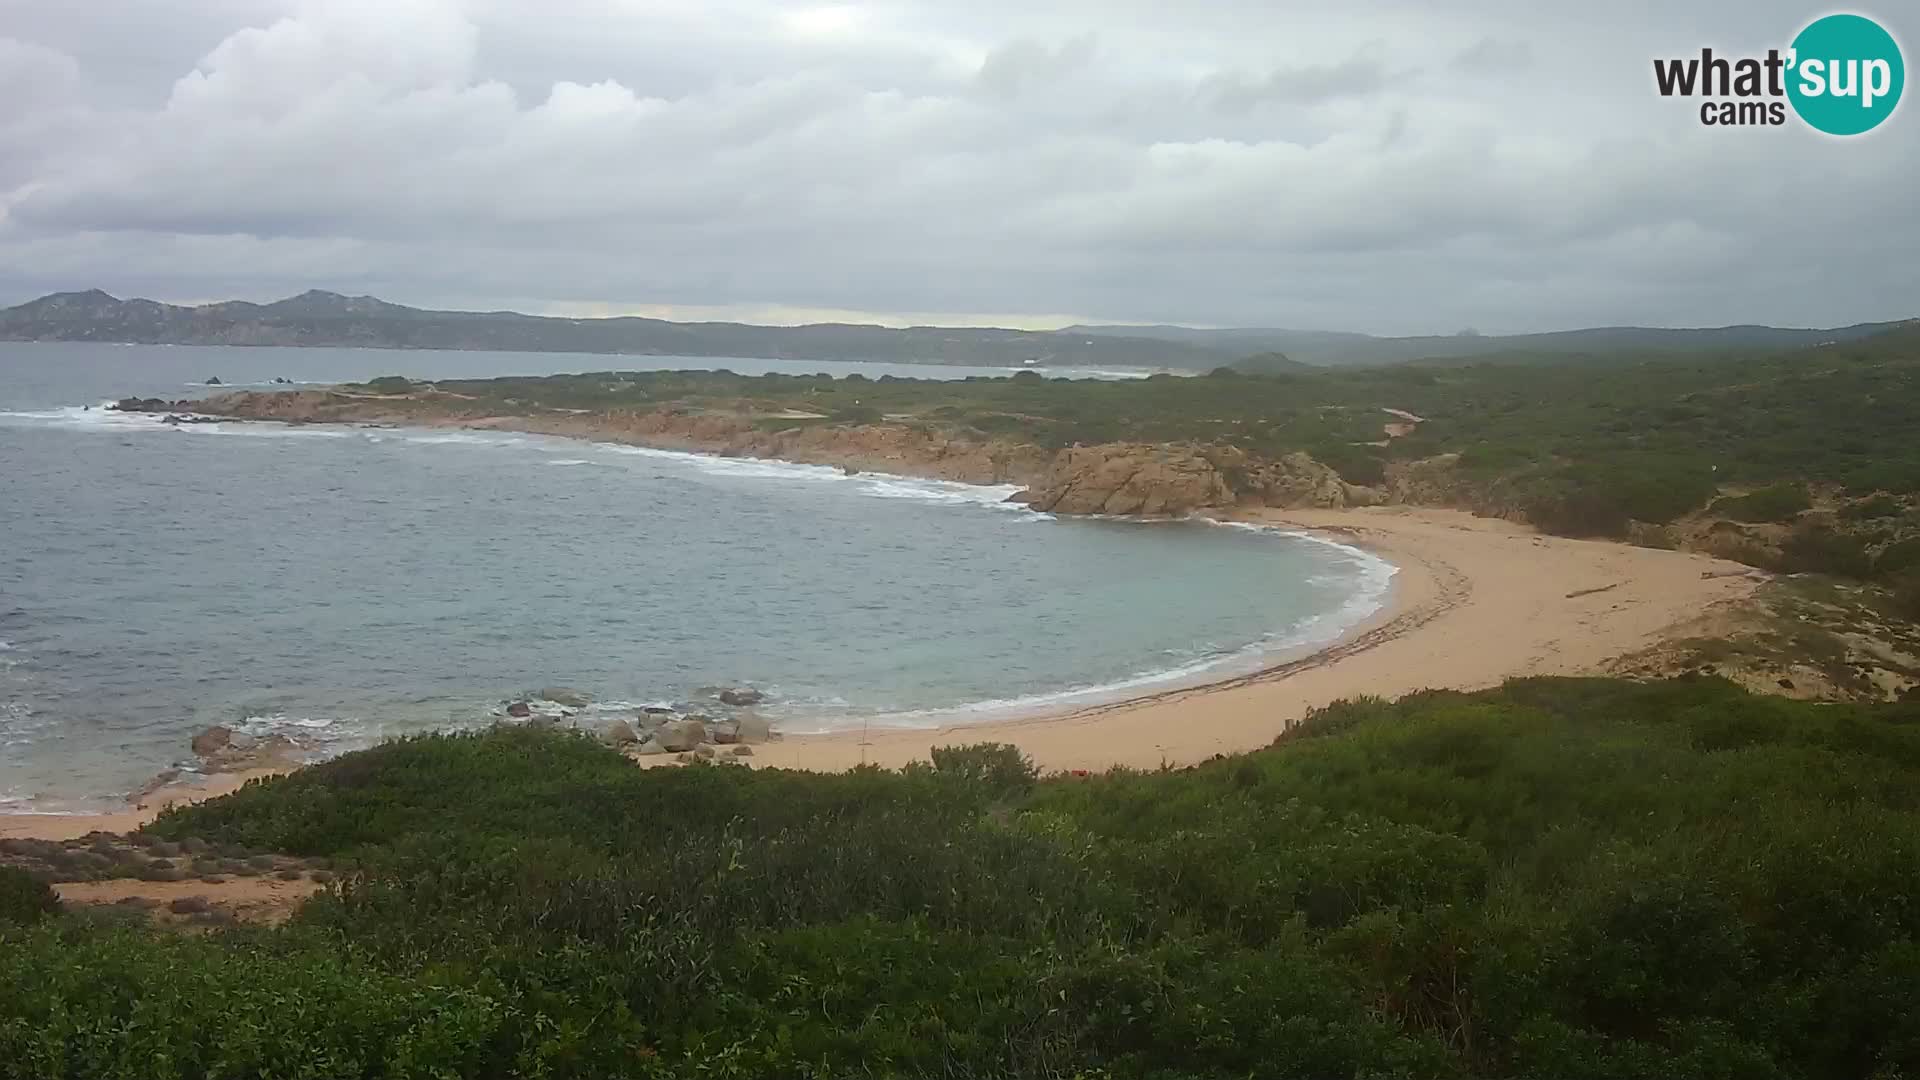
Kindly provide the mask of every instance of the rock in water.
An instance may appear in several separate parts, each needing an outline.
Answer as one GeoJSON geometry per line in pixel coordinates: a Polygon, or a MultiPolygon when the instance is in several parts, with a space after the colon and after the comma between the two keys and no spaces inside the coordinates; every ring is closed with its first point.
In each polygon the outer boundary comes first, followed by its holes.
{"type": "Polygon", "coordinates": [[[528,702],[518,701],[506,705],[506,716],[525,719],[531,715],[531,708],[528,702]]]}
{"type": "Polygon", "coordinates": [[[229,748],[233,743],[235,732],[229,727],[222,725],[215,725],[194,736],[190,743],[193,753],[204,758],[212,757],[229,748]]]}
{"type": "Polygon", "coordinates": [[[653,740],[668,752],[681,752],[690,751],[706,741],[708,733],[705,724],[698,721],[688,720],[679,720],[662,725],[653,735],[653,740]]]}
{"type": "Polygon", "coordinates": [[[738,707],[759,704],[765,700],[765,694],[758,690],[750,688],[730,688],[720,692],[718,698],[724,704],[738,707]]]}
{"type": "Polygon", "coordinates": [[[574,689],[563,687],[551,687],[540,690],[536,697],[570,708],[584,708],[591,700],[586,694],[574,689]]]}

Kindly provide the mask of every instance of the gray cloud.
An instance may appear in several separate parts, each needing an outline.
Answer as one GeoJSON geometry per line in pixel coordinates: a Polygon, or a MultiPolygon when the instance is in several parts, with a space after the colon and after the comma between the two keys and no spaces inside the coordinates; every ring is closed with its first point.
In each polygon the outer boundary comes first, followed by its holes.
{"type": "Polygon", "coordinates": [[[987,313],[1010,321],[1059,317],[1354,328],[1390,332],[1533,329],[1604,323],[1841,322],[1912,315],[1920,274],[1907,254],[1920,239],[1909,190],[1920,147],[1911,105],[1871,137],[1841,144],[1795,128],[1715,131],[1649,89],[1652,56],[1781,43],[1807,16],[1782,0],[1676,11],[1651,4],[1634,20],[1484,0],[1451,9],[1384,0],[1307,13],[1124,0],[940,5],[925,0],[798,6],[762,0],[510,3],[505,0],[125,0],[131,23],[92,27],[59,6],[0,0],[0,301],[91,285],[167,299],[271,296],[318,286],[451,306],[727,312],[987,313]]]}

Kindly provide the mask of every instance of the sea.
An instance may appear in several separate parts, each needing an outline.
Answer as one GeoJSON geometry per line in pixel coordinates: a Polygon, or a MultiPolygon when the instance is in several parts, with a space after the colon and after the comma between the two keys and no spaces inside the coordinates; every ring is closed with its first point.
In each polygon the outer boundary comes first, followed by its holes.
{"type": "MultiPolygon", "coordinates": [[[[529,353],[0,343],[0,812],[81,812],[112,807],[163,769],[193,765],[190,737],[216,723],[256,735],[294,734],[316,759],[410,733],[494,724],[506,703],[555,685],[581,689],[604,711],[696,703],[717,686],[757,687],[778,730],[798,734],[870,726],[933,726],[1068,709],[1237,674],[1326,644],[1385,604],[1394,568],[1356,548],[1275,529],[1052,517],[1006,501],[1013,490],[508,433],[235,423],[175,426],[101,407],[120,396],[199,397],[212,377],[231,387],[334,383],[390,374],[436,378],[610,370],[697,369],[954,379],[1008,370],[934,365],[529,353]]],[[[1048,377],[1125,378],[1146,372],[1063,370],[1048,377]]]]}

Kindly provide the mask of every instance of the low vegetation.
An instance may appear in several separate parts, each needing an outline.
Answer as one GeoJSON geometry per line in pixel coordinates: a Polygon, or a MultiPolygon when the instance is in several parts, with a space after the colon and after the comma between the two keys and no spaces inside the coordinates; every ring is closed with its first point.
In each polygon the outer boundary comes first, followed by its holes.
{"type": "Polygon", "coordinates": [[[827,776],[706,766],[644,771],[584,739],[526,730],[406,739],[162,817],[149,834],[325,857],[352,869],[286,926],[187,934],[59,917],[0,922],[0,1077],[691,1077],[1907,1077],[1920,1067],[1920,705],[1817,705],[1751,695],[1717,678],[1658,681],[1530,679],[1487,692],[1344,703],[1318,713],[1267,750],[1178,771],[1040,778],[1008,747],[944,749],[928,765],[827,776]]]}
{"type": "Polygon", "coordinates": [[[1354,483],[1383,488],[1391,499],[1526,517],[1542,529],[1567,535],[1624,538],[1675,525],[1681,541],[1771,568],[1887,578],[1920,558],[1920,421],[1920,330],[1909,328],[1823,347],[1761,354],[1617,355],[1545,365],[1460,361],[1353,370],[1300,371],[1259,358],[1203,376],[1111,381],[1046,379],[1032,372],[948,382],[881,377],[743,376],[727,372],[617,372],[445,382],[418,408],[489,415],[519,411],[687,409],[763,416],[768,428],[886,422],[928,427],[979,439],[1006,439],[1051,448],[1118,441],[1231,445],[1270,459],[1305,450],[1354,483]],[[1708,537],[1692,526],[1715,521],[1742,527],[1708,537]]]}

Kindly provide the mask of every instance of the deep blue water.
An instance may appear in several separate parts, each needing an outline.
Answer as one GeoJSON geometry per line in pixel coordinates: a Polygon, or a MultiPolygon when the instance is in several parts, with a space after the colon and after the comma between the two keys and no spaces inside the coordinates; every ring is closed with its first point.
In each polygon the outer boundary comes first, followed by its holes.
{"type": "Polygon", "coordinates": [[[187,755],[189,737],[213,722],[302,732],[327,753],[400,732],[490,723],[501,701],[550,684],[579,687],[603,702],[683,702],[701,686],[749,683],[772,693],[771,715],[790,732],[862,723],[925,723],[1111,697],[1165,680],[1191,679],[1332,636],[1379,603],[1388,569],[1355,551],[1284,534],[1202,524],[1056,520],[1001,501],[1009,491],[773,463],[734,461],[512,434],[235,424],[180,428],[84,407],[127,394],[180,397],[205,378],[331,382],[395,372],[431,378],[659,366],[959,377],[984,369],[556,355],[313,349],[219,349],[0,344],[0,806],[70,807],[125,791],[187,755]]]}

